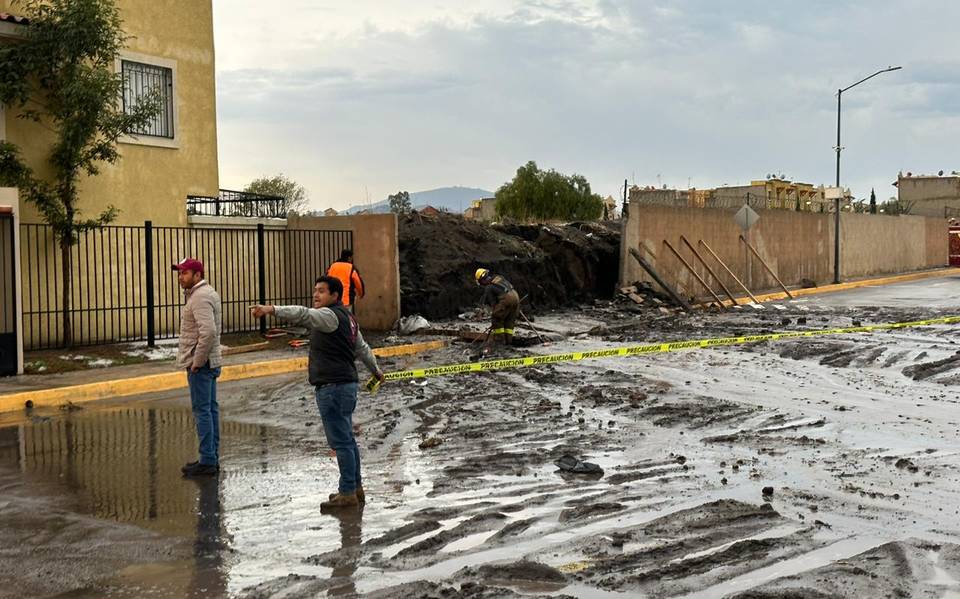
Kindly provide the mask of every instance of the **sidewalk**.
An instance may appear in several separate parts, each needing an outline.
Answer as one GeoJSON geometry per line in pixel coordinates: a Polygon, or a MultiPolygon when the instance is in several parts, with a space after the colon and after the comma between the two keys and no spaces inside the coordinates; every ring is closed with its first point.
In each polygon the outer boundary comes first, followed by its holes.
{"type": "MultiPolygon", "coordinates": [[[[94,368],[54,374],[29,374],[0,378],[0,397],[7,394],[87,384],[109,380],[133,379],[145,376],[170,373],[177,370],[173,360],[158,360],[134,364],[94,368]]],[[[304,350],[281,349],[244,353],[224,356],[224,366],[243,364],[262,361],[301,357],[307,355],[304,350]]]]}
{"type": "MultiPolygon", "coordinates": [[[[865,287],[880,286],[936,278],[960,275],[960,268],[952,267],[946,267],[933,270],[896,275],[878,278],[862,279],[810,288],[804,288],[790,289],[790,293],[794,298],[845,291],[865,287]]],[[[760,303],[788,299],[787,294],[781,291],[755,295],[756,298],[760,303]]],[[[746,304],[752,301],[748,296],[736,297],[738,304],[746,304]]],[[[729,307],[733,303],[725,299],[724,304],[729,307]]]]}
{"type": "MultiPolygon", "coordinates": [[[[59,406],[69,402],[74,404],[104,399],[186,388],[186,375],[171,361],[156,362],[44,375],[22,375],[0,380],[0,412],[23,410],[28,400],[36,407],[59,406]]],[[[280,349],[223,356],[224,362],[219,380],[223,382],[302,371],[306,372],[307,352],[280,349]]],[[[379,357],[409,355],[446,346],[450,342],[443,340],[375,348],[372,352],[379,357]]]]}

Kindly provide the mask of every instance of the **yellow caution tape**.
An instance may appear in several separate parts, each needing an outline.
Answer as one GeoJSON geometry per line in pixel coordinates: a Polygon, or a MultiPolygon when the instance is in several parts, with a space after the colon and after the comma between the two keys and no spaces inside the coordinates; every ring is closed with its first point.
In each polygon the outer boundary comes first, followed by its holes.
{"type": "Polygon", "coordinates": [[[448,365],[386,373],[384,378],[389,381],[452,375],[456,374],[535,366],[547,364],[603,358],[632,356],[645,354],[662,353],[686,349],[705,348],[828,335],[833,335],[890,330],[939,324],[953,324],[960,323],[960,315],[916,321],[841,328],[837,328],[802,331],[792,331],[769,334],[655,343],[581,352],[534,356],[448,365]]]}

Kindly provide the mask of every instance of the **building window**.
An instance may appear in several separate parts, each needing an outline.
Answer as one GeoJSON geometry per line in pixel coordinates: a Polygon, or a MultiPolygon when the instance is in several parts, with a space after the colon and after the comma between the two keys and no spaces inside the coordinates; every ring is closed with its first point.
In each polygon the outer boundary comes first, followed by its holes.
{"type": "Polygon", "coordinates": [[[132,61],[122,60],[123,88],[123,108],[125,113],[130,114],[142,99],[151,93],[159,93],[161,101],[161,108],[157,115],[140,128],[129,132],[135,135],[144,135],[174,139],[174,114],[173,69],[132,61]]]}

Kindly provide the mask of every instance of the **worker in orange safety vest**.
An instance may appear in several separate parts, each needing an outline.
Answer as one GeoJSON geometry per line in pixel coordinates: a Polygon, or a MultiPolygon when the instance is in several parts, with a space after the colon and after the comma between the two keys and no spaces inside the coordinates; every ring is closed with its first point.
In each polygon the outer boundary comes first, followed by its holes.
{"type": "Polygon", "coordinates": [[[350,312],[354,312],[355,305],[355,301],[364,296],[364,285],[363,280],[353,263],[353,253],[351,249],[343,249],[340,255],[340,258],[327,269],[326,275],[334,277],[340,280],[343,285],[342,303],[350,312]]]}

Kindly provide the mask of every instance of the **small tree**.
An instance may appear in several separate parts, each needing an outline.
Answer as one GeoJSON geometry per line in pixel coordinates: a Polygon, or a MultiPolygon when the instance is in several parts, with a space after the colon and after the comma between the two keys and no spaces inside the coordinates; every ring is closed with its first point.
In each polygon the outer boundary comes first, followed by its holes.
{"type": "Polygon", "coordinates": [[[870,214],[877,214],[877,206],[876,197],[874,189],[871,189],[871,192],[869,202],[869,210],[870,214]]]}
{"type": "Polygon", "coordinates": [[[411,212],[412,206],[409,193],[406,191],[399,191],[395,194],[388,196],[390,211],[397,214],[405,214],[411,212]]]}
{"type": "Polygon", "coordinates": [[[305,187],[281,173],[272,177],[263,177],[255,179],[244,188],[245,192],[281,197],[287,200],[287,209],[296,212],[303,212],[309,204],[309,200],[305,187]]]}
{"type": "Polygon", "coordinates": [[[879,207],[880,212],[889,215],[907,215],[911,213],[914,203],[913,201],[903,201],[891,196],[887,201],[880,204],[879,207]]]}
{"type": "Polygon", "coordinates": [[[71,247],[78,242],[80,233],[104,226],[116,218],[118,210],[111,205],[95,218],[84,219],[77,204],[79,187],[84,177],[97,175],[102,163],[115,163],[120,157],[116,142],[122,135],[144,128],[161,110],[159,89],[125,111],[121,103],[124,85],[122,74],[114,72],[114,65],[126,40],[119,11],[113,0],[20,0],[29,24],[23,27],[24,39],[0,46],[0,102],[18,110],[20,118],[31,120],[53,133],[48,159],[49,169],[43,176],[38,175],[23,161],[18,146],[0,141],[0,184],[18,187],[25,200],[35,205],[45,222],[51,226],[62,255],[63,296],[63,346],[72,347],[73,337],[70,319],[72,270],[71,247]]]}
{"type": "Polygon", "coordinates": [[[518,169],[513,180],[501,186],[496,193],[497,205],[497,215],[523,220],[598,220],[603,214],[603,200],[599,195],[592,192],[589,184],[583,176],[577,174],[566,176],[554,170],[540,171],[535,162],[531,161],[518,169]]]}

